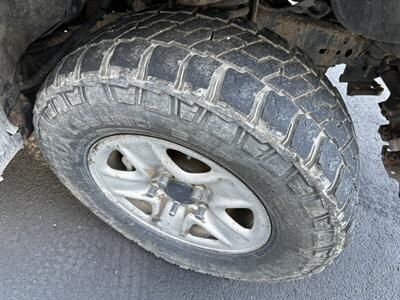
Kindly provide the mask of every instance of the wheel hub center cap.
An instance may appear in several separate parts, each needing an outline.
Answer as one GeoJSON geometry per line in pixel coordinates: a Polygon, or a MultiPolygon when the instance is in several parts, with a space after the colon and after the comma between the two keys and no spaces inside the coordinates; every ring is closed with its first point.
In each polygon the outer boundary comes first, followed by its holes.
{"type": "Polygon", "coordinates": [[[191,186],[179,181],[173,180],[171,180],[167,185],[165,189],[166,194],[174,200],[182,204],[193,204],[197,201],[192,197],[193,193],[193,189],[191,186]]]}

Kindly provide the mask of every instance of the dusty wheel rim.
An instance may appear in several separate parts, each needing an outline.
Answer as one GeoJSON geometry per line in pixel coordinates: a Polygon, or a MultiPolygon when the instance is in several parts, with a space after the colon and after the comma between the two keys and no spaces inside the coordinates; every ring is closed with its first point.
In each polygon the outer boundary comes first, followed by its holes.
{"type": "Polygon", "coordinates": [[[271,224],[267,211],[255,194],[240,180],[233,174],[210,159],[185,147],[161,139],[138,135],[118,135],[101,139],[89,150],[88,161],[89,169],[94,181],[112,203],[122,208],[135,222],[139,222],[151,230],[194,247],[229,253],[245,253],[258,249],[267,243],[271,233],[271,224]]]}

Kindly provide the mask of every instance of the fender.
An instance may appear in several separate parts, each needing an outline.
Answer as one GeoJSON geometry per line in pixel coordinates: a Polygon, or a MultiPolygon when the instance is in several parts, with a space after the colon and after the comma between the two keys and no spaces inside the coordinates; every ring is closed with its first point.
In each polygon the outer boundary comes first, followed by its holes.
{"type": "Polygon", "coordinates": [[[21,57],[31,43],[40,37],[49,33],[63,23],[76,17],[80,12],[87,0],[28,0],[24,1],[6,0],[0,1],[0,10],[1,14],[0,21],[0,178],[5,168],[14,156],[23,146],[23,138],[17,127],[11,124],[7,118],[7,116],[18,97],[19,92],[16,89],[16,76],[18,63],[21,57]]]}

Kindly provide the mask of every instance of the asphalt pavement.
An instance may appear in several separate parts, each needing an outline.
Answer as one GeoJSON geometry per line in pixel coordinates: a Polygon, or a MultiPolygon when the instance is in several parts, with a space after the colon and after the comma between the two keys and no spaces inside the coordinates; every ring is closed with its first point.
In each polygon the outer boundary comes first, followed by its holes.
{"type": "MultiPolygon", "coordinates": [[[[181,299],[389,299],[400,299],[400,200],[397,195],[399,185],[388,178],[380,160],[381,141],[377,133],[378,126],[386,121],[381,117],[377,103],[387,98],[386,94],[381,97],[344,97],[354,121],[361,152],[361,179],[359,208],[352,240],[335,264],[325,271],[304,280],[273,284],[241,282],[215,278],[180,269],[151,255],[110,228],[96,217],[68,192],[59,182],[42,159],[33,151],[24,150],[16,157],[5,173],[5,181],[0,184],[0,299],[181,299]]],[[[336,82],[342,67],[329,70],[328,75],[344,96],[346,85],[336,82]]]]}

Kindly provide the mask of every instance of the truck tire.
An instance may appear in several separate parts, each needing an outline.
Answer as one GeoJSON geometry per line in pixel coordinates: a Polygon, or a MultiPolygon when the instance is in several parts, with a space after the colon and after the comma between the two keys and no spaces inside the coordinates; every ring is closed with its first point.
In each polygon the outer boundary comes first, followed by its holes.
{"type": "Polygon", "coordinates": [[[64,58],[49,76],[38,95],[34,115],[36,135],[42,152],[56,175],[71,192],[96,214],[126,237],[158,256],[183,268],[227,278],[246,280],[279,281],[299,278],[321,271],[333,261],[344,248],[352,222],[358,192],[358,149],[351,119],[340,96],[324,76],[316,73],[308,60],[297,50],[289,50],[285,42],[268,30],[259,32],[245,20],[228,21],[223,12],[209,11],[197,12],[183,8],[170,10],[152,10],[129,14],[102,29],[87,40],[84,45],[64,58]],[[124,186],[131,178],[147,178],[146,185],[138,179],[130,192],[124,186]],[[145,190],[144,201],[127,197],[145,190]],[[200,226],[193,233],[186,220],[200,226]],[[183,217],[169,219],[183,212],[183,217]]]}

